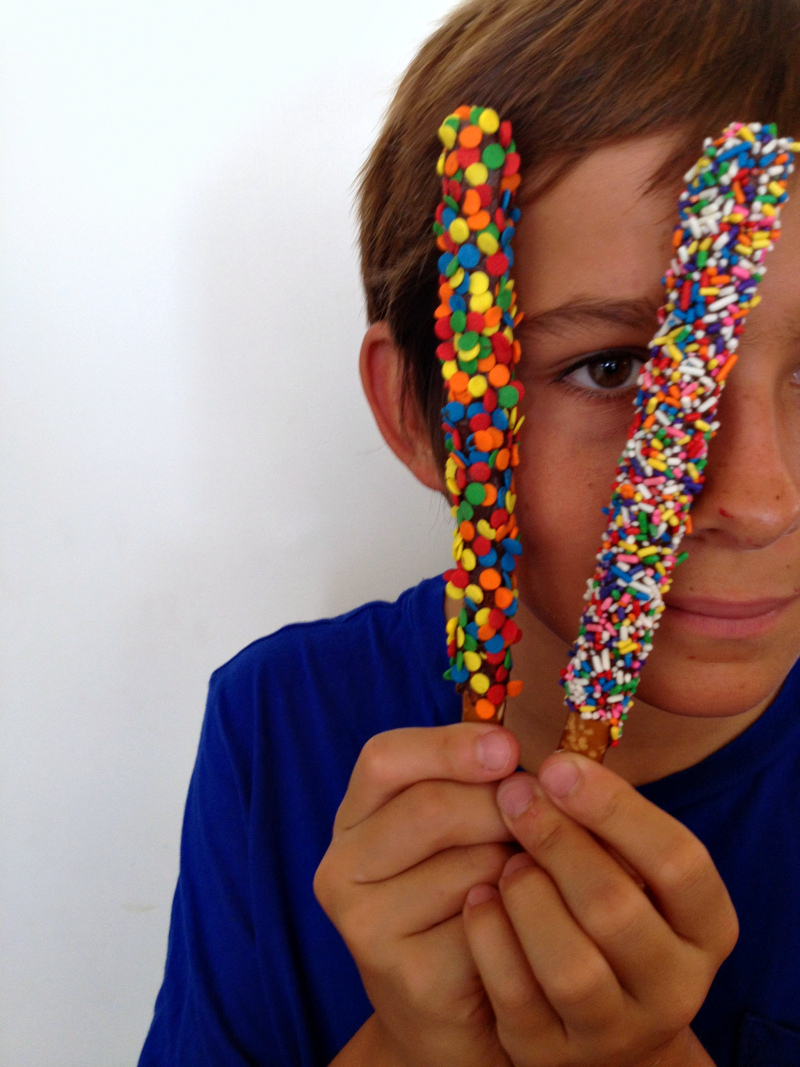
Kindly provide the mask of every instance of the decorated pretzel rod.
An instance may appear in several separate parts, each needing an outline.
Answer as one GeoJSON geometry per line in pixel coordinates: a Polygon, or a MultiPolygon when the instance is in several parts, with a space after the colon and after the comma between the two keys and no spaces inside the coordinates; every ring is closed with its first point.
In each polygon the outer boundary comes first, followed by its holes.
{"type": "Polygon", "coordinates": [[[519,182],[519,162],[510,125],[489,108],[461,106],[438,129],[443,148],[437,168],[443,187],[434,225],[439,257],[439,303],[435,326],[445,393],[442,421],[448,455],[445,474],[456,525],[453,544],[455,566],[444,574],[447,598],[454,611],[446,626],[450,666],[445,675],[463,695],[464,719],[501,722],[507,698],[521,691],[522,683],[509,678],[512,664],[511,646],[522,636],[514,620],[518,601],[514,566],[521,551],[514,508],[516,498],[513,471],[518,462],[517,438],[523,419],[518,416],[518,403],[524,392],[514,373],[521,351],[512,331],[519,320],[510,269],[513,264],[511,241],[520,211],[511,205],[519,182]]]}
{"type": "Polygon", "coordinates": [[[687,185],[679,200],[680,219],[673,236],[675,255],[664,279],[667,301],[659,313],[660,328],[650,344],[653,354],[639,376],[634,420],[618,467],[608,514],[608,524],[586,596],[588,602],[562,678],[569,712],[560,747],[602,759],[609,744],[617,744],[652,643],[675,567],[687,554],[677,554],[684,533],[691,533],[690,505],[702,489],[709,443],[719,427],[716,417],[719,399],[727,377],[738,357],[734,355],[749,312],[760,300],[755,291],[765,271],[764,258],[779,236],[779,216],[798,143],[778,137],[775,125],[733,123],[716,140],[706,139],[702,156],[686,176],[687,185]]]}

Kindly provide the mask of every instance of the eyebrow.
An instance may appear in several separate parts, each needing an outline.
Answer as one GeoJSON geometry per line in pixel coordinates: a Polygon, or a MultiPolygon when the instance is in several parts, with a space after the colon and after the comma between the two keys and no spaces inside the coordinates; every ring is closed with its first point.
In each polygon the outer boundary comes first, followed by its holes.
{"type": "Polygon", "coordinates": [[[657,314],[660,305],[658,301],[644,297],[629,299],[611,300],[579,298],[539,313],[524,316],[519,327],[520,331],[529,334],[536,332],[558,333],[566,327],[597,325],[599,323],[608,323],[645,330],[652,330],[656,324],[657,314]]]}

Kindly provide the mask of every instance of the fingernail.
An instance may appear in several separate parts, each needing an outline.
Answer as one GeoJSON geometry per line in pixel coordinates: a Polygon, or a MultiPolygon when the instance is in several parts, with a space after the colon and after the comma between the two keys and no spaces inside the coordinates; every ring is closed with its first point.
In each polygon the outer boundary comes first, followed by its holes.
{"type": "Polygon", "coordinates": [[[493,771],[500,770],[508,764],[511,754],[510,741],[503,730],[493,730],[480,736],[477,741],[478,760],[485,769],[493,771]]]}
{"type": "Polygon", "coordinates": [[[501,874],[504,879],[517,870],[527,867],[534,866],[534,861],[528,853],[524,852],[520,852],[511,857],[506,863],[501,874]]]}
{"type": "Polygon", "coordinates": [[[553,762],[539,772],[539,779],[547,791],[554,796],[560,798],[565,798],[573,794],[579,787],[581,776],[578,768],[572,759],[564,758],[553,762]]]}
{"type": "Polygon", "coordinates": [[[497,797],[497,802],[502,812],[510,818],[518,818],[527,810],[536,793],[535,783],[529,775],[519,775],[503,781],[498,788],[497,797]]]}
{"type": "Polygon", "coordinates": [[[471,888],[468,893],[465,902],[468,907],[472,907],[488,901],[497,896],[497,892],[495,888],[486,884],[479,884],[471,888]]]}

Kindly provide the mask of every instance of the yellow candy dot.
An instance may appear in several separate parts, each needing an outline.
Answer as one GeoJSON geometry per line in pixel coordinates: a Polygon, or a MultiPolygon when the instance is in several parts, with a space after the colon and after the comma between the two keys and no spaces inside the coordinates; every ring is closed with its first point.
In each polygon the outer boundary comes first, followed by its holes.
{"type": "Polygon", "coordinates": [[[475,613],[475,621],[478,626],[481,626],[488,622],[490,612],[490,608],[483,608],[475,613]]]}
{"type": "Polygon", "coordinates": [[[464,653],[463,659],[465,667],[471,672],[477,671],[480,669],[482,661],[480,655],[472,650],[464,653]]]}
{"type": "Polygon", "coordinates": [[[438,130],[438,135],[441,142],[448,150],[454,147],[456,139],[456,130],[445,122],[438,130]]]}
{"type": "Polygon", "coordinates": [[[457,362],[454,360],[444,361],[441,369],[444,380],[447,381],[456,373],[458,369],[457,362]]]}
{"type": "Polygon", "coordinates": [[[476,162],[467,167],[464,173],[467,183],[472,186],[479,186],[487,183],[488,179],[488,169],[484,163],[476,162]]]}
{"type": "MultiPolygon", "coordinates": [[[[471,296],[469,303],[470,310],[483,314],[492,306],[493,302],[491,291],[486,292],[471,296]]],[[[488,327],[484,329],[483,333],[487,335],[497,332],[499,327],[488,327]]]]}
{"type": "Polygon", "coordinates": [[[453,290],[457,289],[461,284],[464,278],[464,271],[463,267],[459,267],[449,280],[449,284],[453,290]]]}
{"type": "Polygon", "coordinates": [[[464,598],[464,590],[457,587],[451,582],[447,582],[445,589],[446,595],[452,599],[459,600],[464,598]]]}
{"type": "Polygon", "coordinates": [[[455,632],[456,644],[458,648],[462,648],[465,642],[465,632],[462,627],[457,627],[455,632]]]}
{"type": "Polygon", "coordinates": [[[485,537],[490,540],[494,540],[496,537],[496,532],[490,525],[486,519],[479,519],[476,528],[478,534],[485,537]]]}
{"type": "Polygon", "coordinates": [[[504,503],[505,510],[510,514],[513,513],[516,501],[516,494],[508,492],[505,496],[504,503]]]}
{"type": "Polygon", "coordinates": [[[487,134],[493,134],[498,130],[500,122],[498,114],[494,109],[486,108],[479,117],[478,122],[479,127],[487,134]]]}
{"type": "Polygon", "coordinates": [[[462,244],[468,240],[470,235],[470,230],[467,222],[464,218],[458,217],[450,224],[449,231],[452,240],[457,244],[462,244]]]}
{"type": "Polygon", "coordinates": [[[482,602],[484,598],[484,591],[476,584],[471,584],[466,587],[465,593],[476,605],[482,602]]]}
{"type": "Polygon", "coordinates": [[[487,255],[493,255],[498,251],[499,243],[492,233],[483,230],[478,236],[476,240],[476,244],[480,251],[487,255]]]}
{"type": "Polygon", "coordinates": [[[470,549],[464,549],[461,555],[461,564],[466,571],[471,571],[475,569],[477,562],[474,552],[470,549]]]}
{"type": "Polygon", "coordinates": [[[444,170],[446,154],[443,152],[440,156],[437,161],[436,168],[437,175],[441,178],[444,174],[444,170]]]}
{"type": "Polygon", "coordinates": [[[469,285],[469,291],[476,296],[488,291],[490,282],[488,275],[482,271],[474,271],[471,275],[469,285]]]}
{"type": "MultiPolygon", "coordinates": [[[[471,688],[476,692],[481,695],[485,694],[488,690],[490,685],[488,677],[480,672],[472,675],[470,682],[471,688]]],[[[466,663],[466,653],[464,658],[466,663]]]]}
{"type": "Polygon", "coordinates": [[[485,394],[488,387],[488,383],[486,377],[482,375],[475,375],[469,380],[467,389],[471,396],[475,397],[476,399],[481,397],[485,394]]]}
{"type": "Polygon", "coordinates": [[[453,497],[458,497],[460,494],[460,490],[457,483],[454,479],[446,479],[446,485],[449,491],[453,497]]]}

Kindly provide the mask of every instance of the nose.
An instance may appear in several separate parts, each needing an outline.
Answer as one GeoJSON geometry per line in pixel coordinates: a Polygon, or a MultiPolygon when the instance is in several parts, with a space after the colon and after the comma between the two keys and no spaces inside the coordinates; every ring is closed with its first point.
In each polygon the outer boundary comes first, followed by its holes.
{"type": "Polygon", "coordinates": [[[719,410],[720,430],[710,444],[705,485],[692,511],[693,536],[707,540],[712,539],[727,546],[747,550],[766,548],[781,538],[800,529],[800,452],[795,419],[772,393],[773,386],[758,382],[753,376],[744,374],[735,382],[735,370],[720,401],[719,410]]]}

